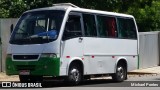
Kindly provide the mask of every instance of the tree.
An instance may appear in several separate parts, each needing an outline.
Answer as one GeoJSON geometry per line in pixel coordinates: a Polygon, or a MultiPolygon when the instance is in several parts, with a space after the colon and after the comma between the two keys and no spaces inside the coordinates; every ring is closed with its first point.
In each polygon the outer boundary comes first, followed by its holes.
{"type": "Polygon", "coordinates": [[[13,0],[8,3],[10,5],[9,10],[9,17],[16,18],[20,16],[24,11],[28,10],[27,5],[23,0],[13,0]]]}
{"type": "Polygon", "coordinates": [[[156,1],[156,0],[155,1],[151,0],[153,2],[148,2],[144,1],[144,2],[135,3],[133,4],[134,6],[127,8],[129,9],[125,12],[134,16],[135,16],[136,20],[138,25],[139,31],[154,31],[159,29],[160,27],[160,17],[159,13],[160,9],[160,1],[156,1]]]}
{"type": "Polygon", "coordinates": [[[1,10],[0,15],[1,13],[0,18],[14,18],[19,17],[26,9],[27,11],[27,6],[24,2],[23,0],[0,0],[0,12],[1,10]]]}
{"type": "Polygon", "coordinates": [[[9,10],[6,9],[7,6],[5,1],[4,0],[0,0],[0,18],[5,18],[9,16],[9,10]]]}

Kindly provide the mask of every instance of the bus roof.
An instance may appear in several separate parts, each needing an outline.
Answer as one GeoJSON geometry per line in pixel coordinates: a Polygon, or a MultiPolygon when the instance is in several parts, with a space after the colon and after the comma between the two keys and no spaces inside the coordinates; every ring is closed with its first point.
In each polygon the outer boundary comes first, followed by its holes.
{"type": "Polygon", "coordinates": [[[129,17],[133,18],[133,16],[131,15],[119,13],[113,12],[104,11],[98,10],[89,9],[81,8],[73,4],[69,3],[61,3],[57,4],[53,4],[53,6],[52,7],[48,7],[35,9],[29,10],[25,12],[29,12],[37,11],[46,10],[64,10],[65,11],[69,9],[72,11],[84,12],[88,13],[87,12],[96,14],[100,14],[111,15],[116,16],[129,17]]]}

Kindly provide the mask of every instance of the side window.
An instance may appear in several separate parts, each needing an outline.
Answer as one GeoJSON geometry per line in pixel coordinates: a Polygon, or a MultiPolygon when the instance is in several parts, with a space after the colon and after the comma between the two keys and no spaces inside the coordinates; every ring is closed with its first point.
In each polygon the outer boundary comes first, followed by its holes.
{"type": "Polygon", "coordinates": [[[80,16],[76,15],[69,15],[68,22],[67,20],[66,24],[63,36],[63,40],[74,38],[83,36],[82,35],[82,32],[80,20],[80,16]]]}
{"type": "Polygon", "coordinates": [[[116,31],[117,33],[116,20],[114,17],[103,16],[99,16],[98,14],[97,18],[97,20],[98,24],[97,22],[98,26],[99,36],[102,37],[116,37],[117,35],[116,31]]]}
{"type": "Polygon", "coordinates": [[[121,38],[135,39],[137,38],[136,29],[135,24],[133,20],[134,19],[122,18],[117,18],[118,26],[118,37],[121,38]]]}
{"type": "Polygon", "coordinates": [[[99,34],[100,37],[107,37],[108,36],[107,25],[105,21],[106,21],[104,16],[97,16],[97,21],[99,34]]]}
{"type": "Polygon", "coordinates": [[[85,36],[90,37],[96,37],[97,35],[96,26],[95,22],[95,18],[94,15],[87,14],[83,14],[84,27],[85,31],[84,30],[85,36]]]}

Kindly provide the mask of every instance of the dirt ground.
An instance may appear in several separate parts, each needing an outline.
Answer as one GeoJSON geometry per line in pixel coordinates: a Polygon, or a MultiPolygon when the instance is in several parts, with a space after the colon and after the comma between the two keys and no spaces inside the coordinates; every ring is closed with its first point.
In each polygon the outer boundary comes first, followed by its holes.
{"type": "Polygon", "coordinates": [[[0,75],[0,81],[19,81],[18,75],[14,75],[10,76],[7,75],[3,72],[1,72],[0,75]]]}

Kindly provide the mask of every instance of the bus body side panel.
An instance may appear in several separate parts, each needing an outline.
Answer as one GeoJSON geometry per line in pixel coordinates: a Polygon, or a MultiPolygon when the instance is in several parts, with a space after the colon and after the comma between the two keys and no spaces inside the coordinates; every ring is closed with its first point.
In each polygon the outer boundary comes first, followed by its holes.
{"type": "Polygon", "coordinates": [[[88,61],[89,65],[86,67],[89,67],[88,74],[93,74],[110,73],[114,73],[115,71],[116,64],[117,60],[121,57],[125,57],[127,59],[128,65],[128,71],[135,69],[136,69],[137,64],[137,40],[122,39],[106,38],[98,38],[84,37],[84,54],[86,59],[86,56],[89,60],[88,61]]]}
{"type": "Polygon", "coordinates": [[[88,54],[83,57],[85,57],[85,61],[86,63],[85,65],[86,69],[85,67],[86,71],[87,69],[86,74],[100,74],[113,73],[114,72],[115,62],[117,62],[113,59],[112,58],[112,57],[105,55],[90,54],[88,54]]]}
{"type": "Polygon", "coordinates": [[[127,70],[128,72],[134,70],[138,68],[138,55],[136,56],[132,56],[128,57],[128,60],[131,60],[127,62],[129,63],[127,63],[128,65],[127,64],[128,68],[127,70]]]}

